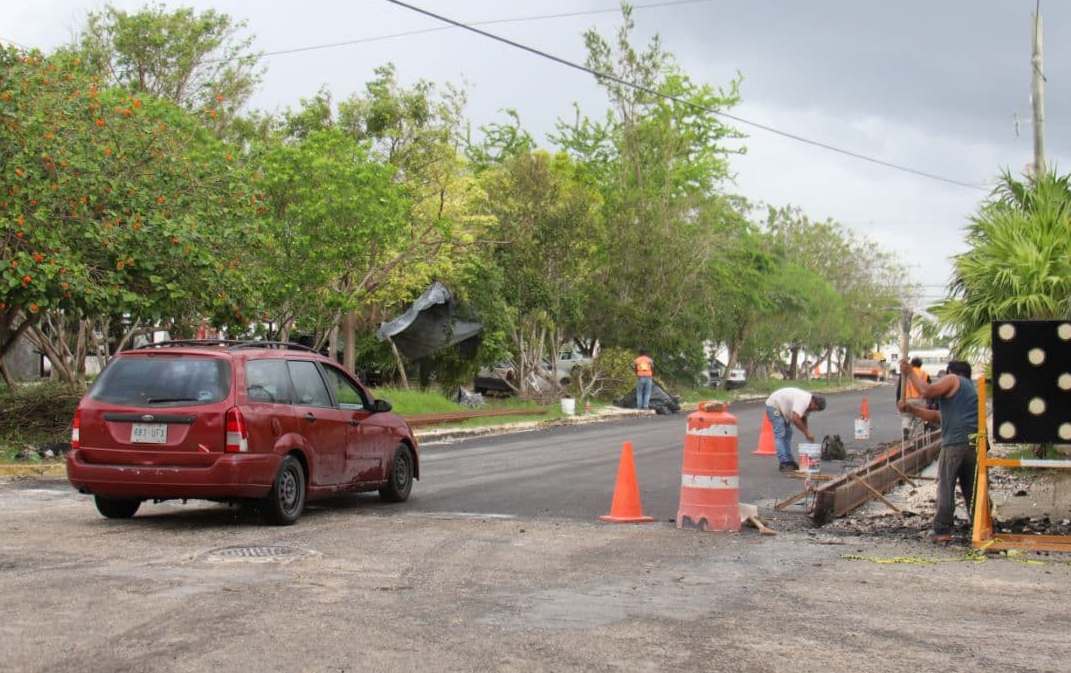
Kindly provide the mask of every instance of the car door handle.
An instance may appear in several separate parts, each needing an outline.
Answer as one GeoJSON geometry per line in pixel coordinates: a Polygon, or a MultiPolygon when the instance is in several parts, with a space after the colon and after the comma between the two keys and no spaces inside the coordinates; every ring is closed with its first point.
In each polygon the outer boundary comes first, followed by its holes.
{"type": "Polygon", "coordinates": [[[315,415],[310,412],[306,413],[304,417],[307,421],[312,422],[316,421],[316,419],[315,415]]]}

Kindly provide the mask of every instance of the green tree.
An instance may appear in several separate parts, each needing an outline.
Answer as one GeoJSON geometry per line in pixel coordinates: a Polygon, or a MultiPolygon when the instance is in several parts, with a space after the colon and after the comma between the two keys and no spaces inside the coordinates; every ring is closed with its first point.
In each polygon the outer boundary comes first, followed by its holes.
{"type": "Polygon", "coordinates": [[[933,308],[933,312],[952,333],[955,350],[965,356],[982,352],[990,347],[991,321],[1017,319],[1063,319],[1071,317],[1071,177],[1049,173],[1020,182],[1006,172],[993,195],[980,206],[968,225],[966,239],[969,249],[954,259],[952,281],[948,298],[933,308]]]}
{"type": "Polygon", "coordinates": [[[828,358],[834,349],[849,353],[866,351],[883,339],[895,323],[901,307],[908,303],[913,291],[906,272],[893,256],[883,252],[873,241],[857,236],[835,221],[814,221],[796,207],[768,208],[765,228],[784,256],[825,280],[840,297],[840,311],[829,313],[822,318],[828,322],[824,329],[829,338],[836,336],[836,340],[820,345],[820,359],[828,358]]]}
{"type": "Polygon", "coordinates": [[[489,211],[495,218],[493,258],[503,271],[503,290],[513,318],[511,326],[512,351],[518,368],[518,384],[522,394],[531,394],[528,373],[533,372],[556,379],[553,371],[545,372],[542,362],[545,358],[554,363],[562,343],[576,335],[594,267],[595,244],[601,224],[600,198],[597,192],[579,178],[575,164],[564,152],[553,156],[544,151],[516,155],[483,176],[489,211]]]}
{"type": "Polygon", "coordinates": [[[227,265],[252,238],[250,199],[241,169],[234,165],[232,151],[186,112],[167,102],[103,87],[85,71],[78,55],[61,52],[49,57],[8,50],[0,52],[0,249],[4,265],[0,277],[0,354],[10,349],[19,335],[30,331],[64,379],[72,379],[79,361],[58,325],[77,325],[85,318],[126,315],[139,322],[202,313],[237,321],[242,312],[227,290],[236,279],[235,265],[227,265]]]}
{"type": "Polygon", "coordinates": [[[259,183],[267,201],[266,235],[262,263],[262,297],[281,338],[285,340],[295,322],[304,330],[322,332],[337,320],[337,314],[352,310],[380,286],[405,257],[397,248],[405,232],[403,217],[406,205],[400,189],[393,181],[393,167],[371,159],[366,149],[349,135],[334,127],[312,131],[298,140],[276,142],[257,159],[263,175],[259,183]]]}
{"type": "Polygon", "coordinates": [[[584,332],[608,344],[631,348],[645,346],[673,370],[684,355],[684,368],[696,365],[702,354],[703,302],[699,288],[718,245],[710,220],[697,215],[728,175],[728,156],[735,152],[726,141],[740,136],[707,110],[724,110],[739,101],[737,80],[723,90],[695,83],[682,71],[656,37],[641,51],[630,43],[634,26],[629,6],[623,6],[624,23],[612,43],[594,30],[585,33],[588,67],[642,88],[634,88],[607,78],[595,78],[607,93],[611,107],[603,121],[594,121],[578,113],[574,123],[560,122],[554,140],[583,164],[585,172],[602,193],[606,234],[599,243],[599,275],[591,285],[584,332]]]}
{"type": "Polygon", "coordinates": [[[198,13],[189,7],[170,10],[160,3],[131,12],[108,5],[102,10],[90,13],[77,44],[88,63],[98,71],[106,84],[172,101],[186,109],[201,114],[210,127],[222,130],[255,91],[263,72],[259,65],[260,55],[252,50],[253,37],[243,34],[247,23],[210,9],[198,13]]]}
{"type": "MultiPolygon", "coordinates": [[[[396,168],[394,179],[406,200],[403,235],[396,243],[405,261],[369,299],[361,313],[350,314],[342,327],[345,334],[354,335],[357,330],[370,331],[378,320],[401,311],[435,279],[447,282],[459,296],[484,297],[484,293],[473,287],[471,294],[458,284],[489,276],[489,268],[472,257],[482,255],[486,246],[480,245],[491,219],[480,211],[485,198],[479,182],[468,169],[462,152],[465,142],[463,111],[465,93],[449,84],[441,89],[423,79],[408,87],[400,85],[394,65],[380,66],[362,94],[352,96],[340,102],[332,124],[367,146],[373,157],[396,168]]],[[[404,374],[404,364],[398,356],[395,369],[404,374]]],[[[354,342],[356,336],[343,338],[346,344],[354,342]]],[[[432,368],[432,363],[424,363],[425,374],[432,368]]],[[[347,346],[346,360],[353,359],[347,346]]]]}

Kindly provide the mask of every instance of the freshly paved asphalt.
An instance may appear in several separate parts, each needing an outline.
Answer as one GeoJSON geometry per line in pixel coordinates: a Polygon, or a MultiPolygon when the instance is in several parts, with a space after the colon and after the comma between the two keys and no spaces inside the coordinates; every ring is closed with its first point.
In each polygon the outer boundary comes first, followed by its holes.
{"type": "MultiPolygon", "coordinates": [[[[405,508],[414,511],[496,514],[529,517],[592,519],[609,511],[622,443],[632,441],[644,512],[661,520],[675,518],[679,497],[681,458],[687,420],[686,413],[673,416],[654,416],[468,440],[444,445],[430,444],[422,448],[422,476],[405,508]]],[[[894,407],[894,388],[886,385],[865,391],[831,395],[827,410],[812,415],[811,428],[819,442],[824,435],[839,434],[850,451],[861,450],[899,437],[899,418],[894,407]],[[854,425],[863,397],[868,398],[872,419],[872,433],[870,441],[854,441],[854,425]]],[[[734,404],[730,410],[738,419],[740,458],[741,502],[768,503],[774,499],[782,499],[802,489],[800,480],[779,474],[775,457],[751,455],[757,446],[764,405],[761,400],[734,404]]],[[[839,473],[842,466],[832,463],[822,466],[825,472],[839,473]]],[[[802,435],[797,431],[794,438],[797,443],[802,435]]]]}

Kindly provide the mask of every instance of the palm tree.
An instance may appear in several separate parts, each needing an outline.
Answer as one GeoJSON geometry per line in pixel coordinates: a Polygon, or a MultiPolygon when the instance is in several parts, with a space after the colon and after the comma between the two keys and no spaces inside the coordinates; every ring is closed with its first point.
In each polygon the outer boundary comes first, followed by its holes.
{"type": "Polygon", "coordinates": [[[990,346],[990,323],[995,320],[1030,319],[1062,319],[1071,317],[1071,176],[1057,177],[1053,172],[1019,182],[1005,171],[999,186],[971,219],[966,238],[970,250],[954,257],[954,272],[948,297],[930,310],[952,331],[955,351],[964,357],[986,351],[990,346]]]}

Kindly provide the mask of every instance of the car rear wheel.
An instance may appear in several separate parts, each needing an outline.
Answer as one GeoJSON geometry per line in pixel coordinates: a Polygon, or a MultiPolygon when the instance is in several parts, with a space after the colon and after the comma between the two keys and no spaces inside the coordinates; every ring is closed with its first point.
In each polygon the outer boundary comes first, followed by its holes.
{"type": "Polygon", "coordinates": [[[413,480],[413,467],[414,463],[412,453],[408,446],[403,444],[396,449],[388,477],[388,483],[379,490],[380,496],[383,500],[390,502],[403,502],[407,500],[411,492],[413,480]]]}
{"type": "Polygon", "coordinates": [[[268,522],[277,525],[290,525],[296,522],[303,511],[306,497],[306,483],[304,471],[299,461],[294,456],[286,456],[280,466],[269,495],[265,498],[262,504],[262,511],[268,522]]]}
{"type": "Polygon", "coordinates": [[[107,518],[114,519],[127,519],[132,518],[140,507],[141,501],[137,499],[124,499],[110,498],[99,496],[95,496],[95,503],[96,507],[100,513],[107,518]]]}

